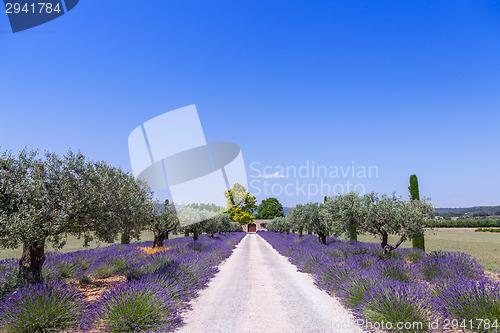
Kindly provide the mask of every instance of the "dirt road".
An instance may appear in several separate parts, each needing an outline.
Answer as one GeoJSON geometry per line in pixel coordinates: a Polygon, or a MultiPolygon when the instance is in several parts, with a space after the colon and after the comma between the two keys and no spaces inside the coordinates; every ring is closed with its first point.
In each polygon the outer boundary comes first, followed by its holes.
{"type": "Polygon", "coordinates": [[[220,267],[220,271],[210,282],[209,286],[201,292],[199,297],[191,301],[192,309],[183,314],[186,325],[176,332],[189,333],[230,333],[263,332],[268,333],[277,332],[281,333],[298,332],[362,332],[355,324],[353,318],[340,304],[337,300],[315,286],[310,276],[300,272],[285,258],[276,251],[258,234],[248,234],[237,247],[229,258],[220,267]]]}

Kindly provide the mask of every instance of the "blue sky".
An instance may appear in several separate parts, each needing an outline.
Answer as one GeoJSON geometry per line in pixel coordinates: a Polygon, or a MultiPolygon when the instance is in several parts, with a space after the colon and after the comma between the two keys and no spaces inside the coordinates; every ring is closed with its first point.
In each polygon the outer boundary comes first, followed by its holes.
{"type": "MultiPolygon", "coordinates": [[[[141,123],[167,111],[195,103],[208,141],[234,141],[241,146],[253,192],[263,191],[263,182],[283,188],[286,184],[321,184],[319,178],[256,178],[256,170],[266,166],[299,167],[308,163],[330,167],[377,166],[377,178],[327,178],[322,181],[332,185],[350,182],[362,185],[366,191],[393,192],[407,197],[408,177],[413,173],[418,174],[422,195],[430,197],[436,207],[452,207],[500,204],[500,164],[498,127],[500,117],[500,4],[493,1],[292,1],[110,1],[82,0],[71,12],[51,22],[27,31],[12,34],[6,14],[0,15],[0,61],[2,68],[0,84],[0,149],[17,151],[25,146],[63,153],[69,147],[81,151],[92,159],[102,159],[131,171],[127,145],[128,134],[141,123]]],[[[296,195],[276,195],[287,206],[310,200],[322,200],[322,193],[309,198],[300,192],[296,195]]],[[[270,173],[284,177],[273,167],[270,173]]]]}

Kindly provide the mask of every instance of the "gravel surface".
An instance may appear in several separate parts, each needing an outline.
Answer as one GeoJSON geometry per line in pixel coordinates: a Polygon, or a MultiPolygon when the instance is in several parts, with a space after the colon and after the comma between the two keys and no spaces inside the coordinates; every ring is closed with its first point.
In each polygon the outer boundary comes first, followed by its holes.
{"type": "Polygon", "coordinates": [[[186,323],[178,332],[187,333],[201,333],[264,332],[268,333],[275,332],[285,333],[292,332],[363,332],[355,324],[353,318],[337,299],[318,289],[309,275],[297,271],[296,267],[276,251],[259,234],[248,234],[235,249],[232,255],[220,266],[220,270],[210,282],[208,288],[201,291],[199,296],[191,302],[192,309],[185,312],[183,316],[186,323]]]}

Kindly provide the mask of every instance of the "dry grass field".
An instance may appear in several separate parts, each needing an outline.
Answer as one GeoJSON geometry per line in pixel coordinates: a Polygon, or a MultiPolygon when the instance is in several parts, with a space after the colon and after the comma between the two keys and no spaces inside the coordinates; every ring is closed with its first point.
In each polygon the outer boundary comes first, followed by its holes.
{"type": "MultiPolygon", "coordinates": [[[[478,232],[474,232],[475,228],[442,228],[428,231],[426,237],[426,252],[439,250],[464,252],[473,256],[488,270],[494,272],[500,272],[500,233],[478,232]]],[[[368,235],[360,235],[358,238],[359,241],[372,242],[378,241],[375,237],[368,235]]],[[[411,247],[411,242],[407,241],[401,246],[406,247],[411,247]]],[[[391,236],[390,240],[394,243],[396,238],[391,236]]]]}
{"type": "MultiPolygon", "coordinates": [[[[500,272],[500,233],[474,232],[475,228],[443,228],[428,231],[426,237],[426,249],[428,252],[437,250],[452,251],[459,251],[467,253],[473,256],[488,270],[494,272],[500,272]]],[[[72,236],[68,236],[66,245],[60,252],[69,252],[83,249],[83,241],[72,236]]],[[[21,249],[11,250],[3,248],[0,252],[0,260],[13,257],[19,258],[21,254],[21,249]]],[[[372,242],[378,241],[375,237],[368,235],[359,235],[359,241],[372,242]]],[[[153,241],[153,236],[151,232],[145,232],[141,237],[141,241],[153,241]]],[[[91,242],[90,248],[109,245],[110,244],[104,243],[91,242]]],[[[411,242],[407,241],[401,246],[406,247],[411,247],[411,242]]],[[[53,251],[52,246],[48,245],[46,251],[53,251]]],[[[395,243],[395,237],[391,237],[391,241],[395,243]]],[[[181,235],[172,237],[180,237],[181,235]]]]}
{"type": "MultiPolygon", "coordinates": [[[[78,239],[74,236],[68,236],[66,239],[66,244],[59,252],[65,253],[85,249],[89,249],[93,248],[109,246],[111,244],[100,242],[100,243],[95,241],[91,242],[89,247],[85,248],[83,246],[83,239],[78,239]]],[[[14,250],[10,249],[0,249],[0,260],[8,258],[20,258],[22,252],[22,248],[18,248],[14,250]]],[[[140,240],[141,242],[146,241],[151,241],[154,239],[152,232],[142,232],[140,240]]],[[[46,246],[46,251],[49,252],[54,251],[53,247],[48,243],[46,246]]],[[[184,235],[169,235],[169,239],[170,238],[180,237],[184,235]]],[[[137,242],[134,238],[131,242],[137,242]]],[[[119,240],[116,241],[119,242],[119,240]]]]}

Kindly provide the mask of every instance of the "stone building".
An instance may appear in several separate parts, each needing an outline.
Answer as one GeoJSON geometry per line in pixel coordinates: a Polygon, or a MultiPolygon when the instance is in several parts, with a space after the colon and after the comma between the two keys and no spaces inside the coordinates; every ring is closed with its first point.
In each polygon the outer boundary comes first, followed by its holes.
{"type": "Polygon", "coordinates": [[[241,226],[243,227],[243,231],[248,232],[267,231],[267,229],[262,226],[263,222],[264,224],[269,222],[272,220],[254,220],[253,223],[241,226]]]}

